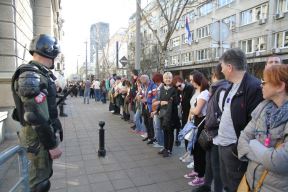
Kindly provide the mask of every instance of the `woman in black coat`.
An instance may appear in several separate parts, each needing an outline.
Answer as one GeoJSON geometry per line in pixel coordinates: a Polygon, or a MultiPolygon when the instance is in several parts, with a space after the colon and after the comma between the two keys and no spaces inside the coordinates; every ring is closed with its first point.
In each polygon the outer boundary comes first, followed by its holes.
{"type": "Polygon", "coordinates": [[[163,129],[164,135],[164,149],[158,153],[163,155],[163,157],[167,157],[171,155],[173,147],[174,139],[174,130],[175,128],[179,128],[181,126],[177,107],[180,101],[179,96],[176,89],[173,85],[172,82],[173,76],[171,72],[166,72],[163,76],[164,86],[161,87],[160,91],[160,95],[159,99],[160,103],[160,109],[159,116],[161,124],[161,128],[163,129]]]}

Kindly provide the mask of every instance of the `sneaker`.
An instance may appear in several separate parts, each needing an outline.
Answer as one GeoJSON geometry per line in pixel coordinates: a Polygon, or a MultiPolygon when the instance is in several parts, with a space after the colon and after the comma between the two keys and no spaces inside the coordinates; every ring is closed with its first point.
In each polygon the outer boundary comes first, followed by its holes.
{"type": "Polygon", "coordinates": [[[192,171],[189,173],[184,175],[184,178],[190,179],[194,178],[198,176],[198,173],[194,171],[192,171]]]}
{"type": "Polygon", "coordinates": [[[181,161],[185,163],[189,163],[193,161],[193,156],[189,155],[187,156],[181,161]]]}
{"type": "Polygon", "coordinates": [[[179,157],[180,162],[181,161],[185,158],[186,158],[187,155],[189,155],[189,152],[186,152],[183,156],[179,157]]]}
{"type": "Polygon", "coordinates": [[[205,184],[204,183],[204,177],[199,178],[201,177],[195,177],[192,181],[188,182],[188,185],[193,186],[197,186],[205,184]]]}
{"type": "Polygon", "coordinates": [[[187,168],[192,169],[194,168],[194,161],[193,161],[187,165],[187,168]]]}
{"type": "Polygon", "coordinates": [[[155,148],[162,148],[164,146],[162,146],[157,143],[152,146],[155,148]]]}
{"type": "Polygon", "coordinates": [[[147,133],[145,133],[141,135],[141,137],[146,138],[147,137],[147,133]]]}

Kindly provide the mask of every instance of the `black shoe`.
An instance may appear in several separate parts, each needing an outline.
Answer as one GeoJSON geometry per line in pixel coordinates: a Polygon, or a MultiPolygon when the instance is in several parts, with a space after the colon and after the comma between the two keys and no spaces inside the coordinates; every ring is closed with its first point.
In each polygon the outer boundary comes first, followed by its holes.
{"type": "Polygon", "coordinates": [[[175,141],[175,146],[180,146],[181,144],[182,143],[178,140],[175,141]]]}
{"type": "Polygon", "coordinates": [[[141,140],[143,141],[147,141],[148,139],[148,137],[147,137],[143,139],[141,140]]]}
{"type": "Polygon", "coordinates": [[[111,114],[116,115],[120,115],[120,113],[114,112],[111,114]]]}
{"type": "Polygon", "coordinates": [[[63,113],[58,116],[62,117],[68,117],[68,115],[64,113],[63,113]]]}
{"type": "Polygon", "coordinates": [[[169,157],[170,156],[170,152],[168,150],[164,150],[162,155],[164,156],[162,157],[169,157]]]}
{"type": "Polygon", "coordinates": [[[134,130],[135,130],[136,126],[135,124],[130,127],[130,128],[134,130]]]}
{"type": "Polygon", "coordinates": [[[153,144],[155,140],[156,139],[152,139],[146,143],[149,145],[150,144],[153,144]]]}
{"type": "Polygon", "coordinates": [[[163,155],[164,152],[168,150],[165,149],[163,149],[158,152],[159,155],[163,155]]]}
{"type": "Polygon", "coordinates": [[[191,192],[211,192],[211,187],[207,185],[203,185],[199,187],[192,190],[191,192]]]}

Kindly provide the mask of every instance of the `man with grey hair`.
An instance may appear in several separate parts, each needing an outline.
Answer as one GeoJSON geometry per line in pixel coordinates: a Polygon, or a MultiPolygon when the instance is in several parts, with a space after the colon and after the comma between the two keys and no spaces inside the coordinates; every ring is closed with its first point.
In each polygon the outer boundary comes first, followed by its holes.
{"type": "Polygon", "coordinates": [[[155,97],[156,99],[156,94],[157,85],[151,80],[150,80],[148,75],[143,74],[142,76],[141,74],[140,80],[142,84],[142,95],[141,99],[142,107],[142,114],[144,119],[144,123],[147,130],[147,137],[142,140],[145,141],[149,140],[147,144],[153,144],[154,140],[155,141],[154,137],[153,118],[151,117],[152,107],[152,101],[155,97]]]}
{"type": "Polygon", "coordinates": [[[218,134],[219,135],[214,138],[213,143],[219,147],[219,151],[220,171],[221,177],[225,191],[230,192],[235,192],[247,168],[247,162],[240,161],[237,156],[237,144],[240,133],[245,127],[251,119],[251,113],[258,104],[263,100],[262,96],[262,92],[259,79],[256,78],[246,72],[246,57],[242,50],[235,48],[227,50],[221,57],[220,61],[223,73],[226,79],[231,82],[231,85],[226,92],[223,101],[222,107],[223,111],[219,127],[218,134]]]}

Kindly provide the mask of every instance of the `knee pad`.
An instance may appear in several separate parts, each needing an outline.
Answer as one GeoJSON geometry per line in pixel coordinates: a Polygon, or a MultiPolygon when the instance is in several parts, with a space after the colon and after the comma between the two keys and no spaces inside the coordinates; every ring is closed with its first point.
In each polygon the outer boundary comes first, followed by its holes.
{"type": "Polygon", "coordinates": [[[30,190],[32,191],[30,192],[48,192],[50,188],[51,184],[49,180],[46,180],[38,184],[30,190]]]}

